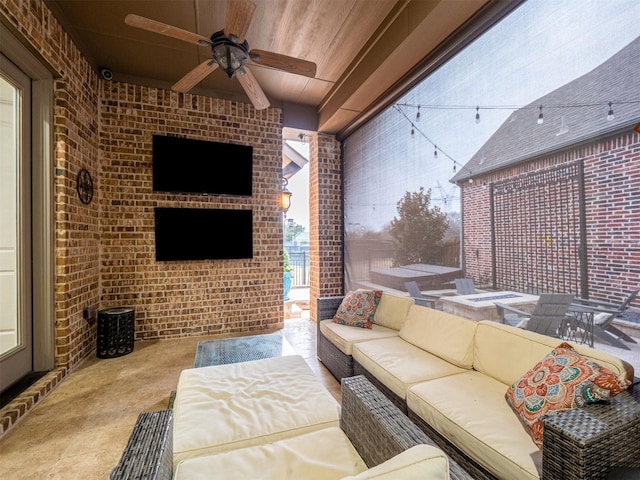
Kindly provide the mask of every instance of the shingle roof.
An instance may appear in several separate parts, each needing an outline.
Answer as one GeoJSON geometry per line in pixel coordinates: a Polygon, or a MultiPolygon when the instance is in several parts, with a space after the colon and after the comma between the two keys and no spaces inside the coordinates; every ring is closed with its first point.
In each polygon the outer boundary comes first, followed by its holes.
{"type": "Polygon", "coordinates": [[[514,112],[450,181],[457,182],[533,158],[628,129],[640,121],[640,103],[626,104],[617,102],[640,100],[640,36],[638,38],[593,70],[514,112]],[[608,101],[613,102],[614,120],[607,121],[608,101]],[[540,125],[536,124],[540,105],[543,105],[544,123],[540,125]],[[598,104],[577,108],[573,105],[598,104]]]}

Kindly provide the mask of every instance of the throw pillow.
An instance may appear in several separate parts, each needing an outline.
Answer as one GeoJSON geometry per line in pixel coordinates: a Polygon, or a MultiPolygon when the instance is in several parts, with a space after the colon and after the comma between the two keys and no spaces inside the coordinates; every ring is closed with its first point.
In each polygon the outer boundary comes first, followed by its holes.
{"type": "Polygon", "coordinates": [[[592,403],[607,400],[621,392],[630,385],[630,381],[617,375],[612,371],[577,353],[570,344],[563,342],[514,383],[507,391],[506,398],[519,417],[538,447],[542,449],[543,427],[542,419],[551,414],[592,403]]]}
{"type": "Polygon", "coordinates": [[[350,292],[346,295],[333,318],[333,321],[340,324],[365,328],[372,328],[373,319],[382,294],[382,291],[368,290],[357,290],[359,291],[350,292]]]}

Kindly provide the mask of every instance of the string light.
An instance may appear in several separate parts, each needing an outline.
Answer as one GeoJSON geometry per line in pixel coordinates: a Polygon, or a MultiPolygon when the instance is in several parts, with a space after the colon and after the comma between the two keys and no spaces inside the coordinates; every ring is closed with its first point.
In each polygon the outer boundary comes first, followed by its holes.
{"type": "Polygon", "coordinates": [[[416,118],[416,122],[419,122],[420,120],[420,105],[418,105],[417,108],[416,118]]]}
{"type": "Polygon", "coordinates": [[[542,111],[543,106],[541,104],[539,108],[540,110],[540,111],[537,122],[538,125],[542,125],[544,122],[544,117],[542,111]]]}
{"type": "Polygon", "coordinates": [[[609,102],[609,110],[607,116],[607,121],[611,121],[614,119],[614,115],[612,107],[612,102],[609,102]]]}
{"type": "MultiPolygon", "coordinates": [[[[480,116],[479,109],[482,108],[486,110],[512,110],[512,111],[537,108],[539,112],[537,119],[537,124],[544,124],[544,119],[543,108],[562,109],[588,108],[599,107],[608,105],[607,121],[611,121],[615,119],[612,100],[607,102],[573,103],[540,105],[536,106],[532,105],[483,105],[481,108],[480,105],[449,105],[443,104],[425,105],[421,104],[419,105],[403,103],[395,104],[398,106],[409,107],[419,109],[416,113],[416,119],[420,117],[421,109],[449,110],[476,109],[475,122],[480,124],[480,116]]],[[[618,105],[630,105],[635,106],[640,105],[640,100],[618,100],[614,103],[618,105]]]]}
{"type": "Polygon", "coordinates": [[[400,104],[397,104],[392,107],[404,116],[404,118],[411,123],[411,134],[413,139],[416,132],[418,133],[429,142],[434,145],[434,158],[438,158],[438,150],[447,158],[453,163],[454,171],[455,173],[456,169],[456,164],[461,165],[457,161],[440,148],[438,148],[434,141],[429,138],[425,133],[418,128],[404,111],[400,108],[400,104]]]}

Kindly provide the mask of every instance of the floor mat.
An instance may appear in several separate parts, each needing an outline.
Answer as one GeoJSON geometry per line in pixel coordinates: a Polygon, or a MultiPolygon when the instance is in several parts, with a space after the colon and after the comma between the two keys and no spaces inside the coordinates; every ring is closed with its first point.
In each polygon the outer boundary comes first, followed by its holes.
{"type": "Polygon", "coordinates": [[[203,341],[198,343],[194,364],[194,368],[216,365],[242,362],[282,356],[293,350],[287,343],[281,333],[268,334],[203,341]]]}

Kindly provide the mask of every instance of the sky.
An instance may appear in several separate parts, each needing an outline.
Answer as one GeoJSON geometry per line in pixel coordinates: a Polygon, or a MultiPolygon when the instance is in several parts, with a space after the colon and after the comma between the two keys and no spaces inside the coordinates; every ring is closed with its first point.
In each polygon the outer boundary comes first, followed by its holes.
{"type": "MultiPolygon", "coordinates": [[[[291,202],[291,206],[287,214],[287,219],[293,219],[295,223],[304,226],[306,232],[309,232],[309,166],[307,164],[290,179],[287,187],[292,193],[291,202]]],[[[288,144],[306,158],[309,159],[309,147],[308,143],[304,143],[288,140],[288,144]]]]}
{"type": "MultiPolygon", "coordinates": [[[[479,149],[512,112],[595,68],[640,35],[640,0],[529,0],[492,29],[405,95],[392,106],[345,141],[345,229],[381,230],[397,213],[397,202],[406,191],[417,191],[421,186],[432,191],[432,198],[439,200],[448,199],[446,209],[460,211],[458,191],[449,181],[460,169],[479,149]],[[417,105],[420,105],[420,122],[416,121],[417,105]],[[480,123],[475,122],[477,111],[481,117],[480,123]]],[[[538,112],[532,111],[532,126],[536,121],[538,112]]]]}

